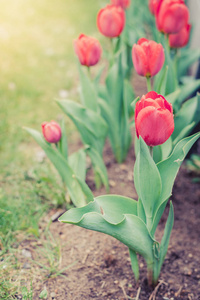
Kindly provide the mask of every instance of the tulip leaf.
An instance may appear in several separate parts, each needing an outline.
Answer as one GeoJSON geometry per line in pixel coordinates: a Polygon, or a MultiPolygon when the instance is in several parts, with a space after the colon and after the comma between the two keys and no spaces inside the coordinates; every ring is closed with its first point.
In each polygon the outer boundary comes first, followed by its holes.
{"type": "Polygon", "coordinates": [[[104,196],[97,197],[94,201],[89,203],[88,205],[81,208],[71,209],[64,214],[58,220],[65,223],[70,223],[84,228],[101,232],[105,233],[114,237],[119,240],[126,245],[131,249],[136,252],[142,255],[145,259],[149,261],[153,261],[153,252],[152,250],[154,241],[148,231],[146,226],[143,221],[139,219],[136,215],[137,211],[137,201],[122,196],[112,195],[106,195],[104,196]]]}
{"type": "Polygon", "coordinates": [[[174,213],[173,206],[172,202],[170,202],[170,206],[168,218],[165,227],[164,234],[161,241],[160,248],[160,259],[159,263],[160,267],[160,269],[162,265],[166,255],[168,248],[170,237],[174,222],[174,213]]]}
{"type": "Polygon", "coordinates": [[[160,71],[156,78],[154,85],[154,90],[159,94],[165,95],[166,89],[167,80],[168,76],[168,66],[165,66],[162,71],[161,73],[160,71]]]}
{"type": "Polygon", "coordinates": [[[184,48],[184,53],[181,53],[180,60],[179,58],[178,65],[178,73],[179,77],[183,76],[187,71],[191,64],[200,59],[200,49],[190,49],[190,48],[186,50],[184,48]]]}
{"type": "Polygon", "coordinates": [[[173,184],[179,169],[185,157],[192,146],[200,136],[200,132],[195,134],[189,137],[185,138],[178,142],[175,147],[171,155],[166,159],[158,163],[157,166],[161,177],[162,183],[162,191],[159,202],[159,205],[168,198],[170,197],[172,190],[173,184]]]}
{"type": "Polygon", "coordinates": [[[68,157],[68,161],[70,166],[74,172],[76,176],[78,176],[81,180],[85,181],[86,173],[86,155],[84,150],[82,149],[79,150],[73,153],[68,157]]]}
{"type": "Polygon", "coordinates": [[[198,90],[200,87],[200,79],[196,80],[193,80],[190,82],[184,85],[182,85],[180,86],[181,92],[178,97],[175,104],[178,108],[179,109],[184,100],[185,100],[198,90]]]}
{"type": "Polygon", "coordinates": [[[140,219],[145,223],[146,223],[146,217],[145,212],[141,199],[139,198],[137,202],[137,214],[140,219]]]}
{"type": "Polygon", "coordinates": [[[141,199],[145,212],[147,220],[147,225],[149,221],[150,225],[147,227],[151,227],[152,225],[150,220],[152,220],[154,212],[157,207],[157,203],[161,194],[162,184],[159,172],[157,167],[153,159],[150,154],[148,147],[141,137],[139,139],[139,151],[138,151],[134,169],[134,177],[135,187],[139,197],[141,199]]]}
{"type": "Polygon", "coordinates": [[[68,157],[68,149],[67,136],[65,126],[64,120],[62,118],[61,125],[61,130],[62,134],[61,138],[59,142],[59,146],[62,156],[67,159],[68,157]]]}
{"type": "Polygon", "coordinates": [[[168,157],[172,150],[172,138],[170,137],[166,142],[160,145],[154,147],[153,150],[153,156],[155,163],[157,163],[162,160],[166,159],[168,157]]]}
{"type": "Polygon", "coordinates": [[[83,70],[83,67],[82,67],[79,62],[78,65],[79,73],[81,85],[81,89],[80,93],[81,99],[82,104],[87,108],[97,112],[98,111],[97,98],[97,94],[93,83],[85,73],[83,70]]]}
{"type": "Polygon", "coordinates": [[[176,140],[176,143],[182,138],[188,135],[197,124],[199,123],[200,119],[200,94],[197,95],[197,96],[188,100],[183,104],[181,108],[175,116],[174,120],[175,124],[175,128],[173,133],[172,136],[173,140],[176,140]]]}
{"type": "MultiPolygon", "coordinates": [[[[37,131],[29,128],[25,128],[28,133],[32,136],[45,152],[47,156],[53,164],[57,170],[61,177],[63,181],[66,185],[71,199],[74,204],[74,205],[79,207],[84,206],[87,202],[91,201],[91,193],[85,194],[84,193],[82,188],[78,182],[75,178],[75,176],[74,172],[69,165],[66,159],[62,156],[60,152],[55,149],[52,148],[50,144],[45,141],[42,135],[37,131]]],[[[82,182],[82,186],[86,185],[87,186],[85,182],[82,182]]],[[[84,189],[87,190],[87,188],[84,189]]]]}
{"type": "Polygon", "coordinates": [[[131,264],[132,270],[135,276],[136,281],[138,281],[139,277],[139,267],[137,255],[135,251],[129,248],[129,253],[131,261],[131,264]]]}
{"type": "Polygon", "coordinates": [[[67,100],[59,100],[61,101],[57,101],[62,110],[65,112],[74,123],[78,129],[81,136],[81,138],[84,144],[89,145],[97,150],[101,156],[104,145],[106,136],[107,135],[108,127],[103,118],[97,113],[91,110],[86,108],[80,104],[77,103],[73,101],[67,100]]]}
{"type": "MultiPolygon", "coordinates": [[[[94,171],[103,183],[105,187],[107,192],[109,192],[109,184],[107,170],[104,163],[102,156],[100,156],[100,155],[95,149],[91,147],[87,147],[86,150],[87,154],[90,156],[91,160],[94,170],[94,171]]],[[[100,183],[101,185],[101,182],[100,183]]]]}

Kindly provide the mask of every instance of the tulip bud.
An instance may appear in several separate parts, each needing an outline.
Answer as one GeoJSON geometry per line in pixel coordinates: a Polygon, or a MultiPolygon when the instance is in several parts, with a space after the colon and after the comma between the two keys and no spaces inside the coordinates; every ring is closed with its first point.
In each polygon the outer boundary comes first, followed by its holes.
{"type": "Polygon", "coordinates": [[[150,11],[154,16],[155,12],[155,7],[157,3],[157,0],[149,0],[149,9],[150,11]]]}
{"type": "Polygon", "coordinates": [[[106,7],[100,10],[97,16],[97,26],[99,30],[104,36],[112,38],[119,36],[123,30],[125,25],[125,13],[123,9],[119,6],[111,5],[107,5],[106,7]]]}
{"type": "Polygon", "coordinates": [[[143,96],[136,104],[135,111],[135,124],[137,137],[141,136],[145,142],[149,146],[154,146],[162,144],[170,137],[174,130],[174,125],[173,110],[172,106],[163,96],[156,93],[152,91],[143,96]]]}
{"type": "Polygon", "coordinates": [[[123,9],[127,9],[128,8],[130,4],[130,0],[111,0],[111,4],[117,6],[121,6],[123,9]]]}
{"type": "Polygon", "coordinates": [[[157,1],[154,7],[156,20],[156,25],[158,30],[164,33],[169,34],[173,34],[178,32],[188,23],[189,17],[189,11],[183,0],[157,0],[157,1]]]}
{"type": "Polygon", "coordinates": [[[137,73],[142,76],[149,77],[156,75],[160,70],[162,67],[164,63],[165,58],[163,46],[161,44],[154,42],[156,41],[145,39],[146,38],[142,38],[138,40],[137,44],[134,44],[132,50],[132,56],[133,64],[135,68],[137,73]]]}
{"type": "Polygon", "coordinates": [[[169,43],[171,48],[180,48],[186,46],[189,40],[190,34],[191,26],[192,25],[188,24],[186,26],[181,29],[178,33],[174,34],[170,34],[169,37],[169,43]]]}
{"type": "Polygon", "coordinates": [[[50,143],[58,143],[60,141],[62,133],[61,130],[60,125],[54,121],[50,121],[52,122],[44,122],[41,124],[42,128],[43,135],[46,141],[50,143]]]}
{"type": "Polygon", "coordinates": [[[101,46],[98,40],[95,38],[89,36],[83,35],[85,34],[80,34],[78,38],[79,39],[74,40],[74,46],[75,52],[78,57],[81,64],[89,67],[94,65],[97,64],[100,59],[102,51],[101,46]]]}

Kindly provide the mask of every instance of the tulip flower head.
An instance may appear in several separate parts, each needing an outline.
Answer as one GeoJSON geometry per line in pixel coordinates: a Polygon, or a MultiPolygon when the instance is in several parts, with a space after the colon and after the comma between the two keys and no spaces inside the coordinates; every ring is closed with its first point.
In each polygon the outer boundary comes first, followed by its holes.
{"type": "Polygon", "coordinates": [[[184,27],[188,24],[189,18],[189,11],[183,0],[155,0],[154,5],[154,9],[156,21],[156,25],[158,30],[166,34],[173,34],[178,32],[184,27]]]}
{"type": "Polygon", "coordinates": [[[83,35],[85,34],[80,34],[78,38],[79,39],[74,40],[74,46],[75,52],[78,57],[81,64],[82,65],[84,65],[88,67],[96,65],[100,59],[101,58],[102,50],[101,46],[98,40],[95,38],[89,36],[83,35]]]}
{"type": "Polygon", "coordinates": [[[190,36],[191,25],[189,24],[186,25],[186,26],[181,29],[178,33],[174,34],[170,34],[169,37],[169,43],[171,48],[178,48],[185,47],[188,43],[190,36]]]}
{"type": "Polygon", "coordinates": [[[47,142],[52,143],[58,143],[60,141],[62,134],[60,125],[54,121],[50,121],[52,122],[44,122],[41,124],[42,128],[42,132],[44,137],[47,142]]]}
{"type": "Polygon", "coordinates": [[[98,13],[97,18],[97,26],[100,32],[105,36],[111,38],[117,37],[120,35],[124,28],[125,24],[125,13],[123,9],[119,6],[111,5],[107,5],[106,7],[101,9],[98,13]]]}
{"type": "Polygon", "coordinates": [[[172,106],[163,96],[156,93],[156,92],[152,91],[143,96],[136,104],[135,111],[135,124],[137,137],[141,136],[142,138],[148,146],[154,146],[162,144],[171,136],[174,130],[174,125],[173,110],[172,106]]]}
{"type": "Polygon", "coordinates": [[[149,0],[149,9],[150,11],[154,16],[155,12],[155,8],[157,4],[157,0],[149,0]]]}
{"type": "Polygon", "coordinates": [[[138,40],[137,44],[134,44],[132,50],[132,56],[133,64],[137,73],[142,76],[149,77],[151,77],[157,74],[161,69],[164,63],[165,57],[163,46],[161,44],[154,41],[143,38],[142,38],[138,40]]]}
{"type": "Polygon", "coordinates": [[[127,9],[128,8],[130,4],[130,0],[111,0],[111,4],[118,6],[120,6],[124,9],[127,9]]]}

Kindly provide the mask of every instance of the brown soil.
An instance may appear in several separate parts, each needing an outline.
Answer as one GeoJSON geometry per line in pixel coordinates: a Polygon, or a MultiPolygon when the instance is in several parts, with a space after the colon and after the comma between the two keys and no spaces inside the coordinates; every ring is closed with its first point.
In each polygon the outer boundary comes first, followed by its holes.
{"type": "MultiPolygon", "coordinates": [[[[115,299],[119,300],[138,299],[142,300],[153,299],[161,300],[174,299],[200,299],[200,184],[192,181],[193,177],[183,166],[180,171],[176,180],[172,197],[175,213],[175,221],[172,233],[168,252],[164,263],[161,272],[158,286],[153,290],[147,286],[146,273],[146,265],[142,258],[139,259],[140,269],[140,280],[136,284],[132,271],[127,247],[111,237],[104,234],[83,229],[73,225],[66,224],[62,224],[56,221],[51,224],[50,229],[52,233],[59,241],[62,247],[62,260],[60,269],[64,268],[74,263],[69,269],[64,272],[64,276],[59,276],[44,280],[44,276],[38,276],[33,282],[34,300],[39,298],[40,293],[45,286],[49,294],[47,299],[68,300],[88,300],[92,299],[101,300],[108,300],[115,299]]],[[[137,199],[133,183],[133,176],[134,154],[133,150],[130,151],[126,161],[120,165],[115,162],[112,154],[108,145],[107,145],[104,156],[108,171],[112,194],[119,194],[137,199]]],[[[157,236],[161,237],[165,223],[168,209],[166,211],[159,225],[157,236]]],[[[26,242],[25,246],[32,254],[33,259],[39,259],[35,253],[35,248],[32,243],[26,242]]],[[[94,189],[92,174],[90,171],[87,180],[90,187],[94,189]]],[[[104,187],[98,191],[93,190],[95,195],[105,194],[104,187]]],[[[49,217],[56,212],[51,212],[49,217]]]]}

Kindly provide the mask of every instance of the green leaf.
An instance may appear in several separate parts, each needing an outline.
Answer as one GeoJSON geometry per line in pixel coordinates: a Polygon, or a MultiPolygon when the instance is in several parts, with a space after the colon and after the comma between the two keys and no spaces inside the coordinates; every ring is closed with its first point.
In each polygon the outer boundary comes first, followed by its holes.
{"type": "Polygon", "coordinates": [[[160,261],[161,267],[166,255],[169,243],[170,237],[174,222],[174,213],[173,206],[172,202],[170,202],[170,206],[168,218],[165,227],[164,234],[161,241],[160,248],[160,256],[161,260],[160,261]]]}
{"type": "MultiPolygon", "coordinates": [[[[149,221],[150,222],[157,207],[157,203],[159,199],[161,193],[162,185],[160,175],[156,165],[153,159],[150,154],[148,147],[141,137],[139,139],[139,152],[138,152],[134,169],[134,177],[135,187],[139,197],[141,199],[145,212],[147,220],[147,225],[149,221]]],[[[148,228],[151,227],[151,222],[148,226],[148,228]]]]}
{"type": "Polygon", "coordinates": [[[184,103],[179,111],[175,116],[174,121],[175,123],[175,127],[174,131],[172,135],[172,139],[176,141],[176,143],[182,138],[183,138],[190,133],[195,126],[199,123],[200,119],[200,94],[197,95],[197,96],[188,100],[184,103]]]}
{"type": "Polygon", "coordinates": [[[176,89],[175,91],[171,93],[166,96],[166,100],[172,104],[174,110],[176,107],[176,101],[181,92],[181,89],[176,89]]]}
{"type": "Polygon", "coordinates": [[[42,291],[39,296],[40,299],[47,299],[48,295],[48,293],[46,289],[42,290],[42,291]]]}
{"type": "Polygon", "coordinates": [[[166,89],[167,80],[168,76],[168,66],[165,66],[162,71],[158,74],[155,81],[154,82],[154,90],[159,94],[165,95],[166,89]]]}
{"type": "Polygon", "coordinates": [[[136,216],[137,208],[137,202],[129,198],[113,195],[99,196],[95,200],[84,207],[70,210],[60,217],[59,221],[66,223],[70,223],[85,228],[105,233],[110,235],[114,237],[119,240],[130,248],[134,251],[142,255],[145,259],[149,261],[153,261],[153,245],[154,241],[150,235],[147,229],[145,224],[136,216]]]}
{"type": "MultiPolygon", "coordinates": [[[[45,141],[42,135],[37,131],[29,128],[25,128],[26,131],[32,136],[45,152],[47,156],[53,164],[57,170],[61,177],[63,181],[66,185],[71,199],[74,204],[74,205],[79,207],[85,205],[90,199],[90,195],[84,195],[84,194],[80,185],[75,178],[74,172],[73,171],[69,165],[66,159],[62,156],[60,152],[55,149],[52,148],[50,144],[45,141]]],[[[83,185],[87,183],[83,182],[83,185]]]]}
{"type": "Polygon", "coordinates": [[[66,133],[65,124],[64,120],[62,118],[61,124],[61,128],[62,134],[60,142],[59,140],[59,145],[60,151],[65,159],[69,158],[68,157],[68,148],[67,137],[66,133]]]}
{"type": "Polygon", "coordinates": [[[81,101],[82,103],[85,107],[97,112],[98,108],[97,101],[97,95],[93,82],[89,78],[83,71],[83,67],[82,67],[79,62],[78,65],[79,73],[81,85],[81,93],[80,91],[81,101]]]}
{"type": "Polygon", "coordinates": [[[91,147],[87,147],[86,150],[87,154],[90,156],[91,160],[95,173],[97,173],[100,178],[102,181],[105,187],[107,192],[109,192],[109,184],[107,170],[104,163],[103,159],[97,151],[91,147]]]}
{"type": "Polygon", "coordinates": [[[124,80],[124,100],[126,103],[128,111],[128,115],[129,117],[133,115],[134,111],[133,106],[131,106],[132,103],[135,98],[135,97],[132,85],[131,84],[128,80],[124,80]]]}
{"type": "Polygon", "coordinates": [[[74,172],[74,174],[80,178],[81,180],[85,181],[86,173],[86,155],[84,150],[82,149],[79,150],[73,153],[68,157],[68,161],[70,166],[74,172]]]}
{"type": "Polygon", "coordinates": [[[181,92],[178,97],[176,101],[175,106],[177,106],[177,108],[181,108],[180,107],[183,101],[187,99],[189,97],[200,88],[200,79],[196,80],[194,80],[185,85],[180,86],[181,92]]]}
{"type": "Polygon", "coordinates": [[[97,113],[91,110],[86,108],[80,104],[73,102],[75,101],[65,100],[59,100],[61,101],[57,101],[62,110],[65,112],[74,123],[79,131],[82,140],[84,144],[89,145],[94,148],[101,154],[104,146],[106,135],[107,135],[108,127],[103,118],[97,113]]]}
{"type": "Polygon", "coordinates": [[[182,139],[175,147],[171,155],[166,159],[158,163],[157,166],[159,172],[161,177],[162,183],[162,192],[160,198],[159,205],[168,198],[170,197],[173,185],[175,179],[179,169],[185,157],[192,146],[200,136],[200,132],[195,134],[189,137],[182,139]]]}
{"type": "Polygon", "coordinates": [[[160,145],[154,147],[153,150],[153,156],[155,163],[157,163],[162,160],[166,159],[168,157],[172,150],[172,138],[170,137],[166,142],[160,145]]]}
{"type": "Polygon", "coordinates": [[[132,270],[135,276],[136,281],[140,280],[139,279],[139,266],[136,252],[133,250],[129,248],[129,253],[131,261],[132,270]]]}
{"type": "Polygon", "coordinates": [[[184,53],[181,53],[181,56],[178,62],[178,73],[179,77],[183,76],[187,71],[191,64],[192,64],[196,61],[200,59],[200,49],[192,49],[190,48],[186,50],[184,48],[184,53]]]}
{"type": "Polygon", "coordinates": [[[141,199],[139,198],[137,202],[137,214],[140,219],[145,223],[146,223],[146,217],[145,212],[141,199]]]}

